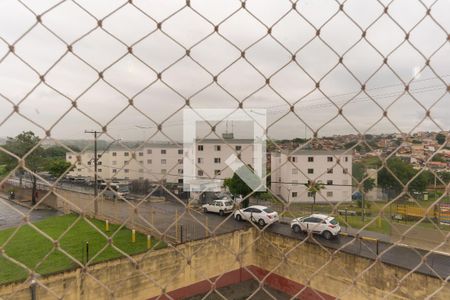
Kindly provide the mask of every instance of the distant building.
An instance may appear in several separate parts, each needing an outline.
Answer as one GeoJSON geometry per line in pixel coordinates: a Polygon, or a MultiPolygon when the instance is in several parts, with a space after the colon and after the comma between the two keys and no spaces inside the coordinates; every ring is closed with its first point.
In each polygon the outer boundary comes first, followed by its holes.
{"type": "Polygon", "coordinates": [[[284,152],[273,152],[271,160],[271,190],[284,199],[291,202],[313,202],[312,194],[308,192],[305,184],[308,180],[321,181],[326,187],[316,195],[316,202],[342,202],[351,201],[352,185],[352,156],[350,152],[339,151],[301,150],[297,150],[292,153],[284,152]]]}
{"type": "MultiPolygon", "coordinates": [[[[124,180],[147,179],[152,182],[158,182],[163,181],[171,183],[182,183],[183,173],[183,159],[186,154],[181,144],[177,145],[173,143],[144,144],[143,148],[130,150],[122,146],[114,146],[107,150],[98,152],[97,174],[99,179],[114,180],[124,180]]],[[[233,172],[225,162],[231,154],[235,154],[244,164],[253,166],[253,139],[228,139],[224,141],[220,139],[205,139],[197,142],[195,152],[196,175],[198,179],[217,179],[222,180],[233,176],[233,172]]],[[[77,163],[77,156],[70,153],[66,153],[66,161],[75,163],[75,167],[68,175],[92,179],[94,175],[94,153],[90,151],[81,154],[77,163]]]]}

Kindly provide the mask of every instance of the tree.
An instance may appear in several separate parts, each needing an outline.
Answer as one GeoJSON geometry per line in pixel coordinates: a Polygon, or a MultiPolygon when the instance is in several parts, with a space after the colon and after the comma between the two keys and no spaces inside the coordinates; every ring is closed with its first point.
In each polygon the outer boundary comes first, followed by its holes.
{"type": "Polygon", "coordinates": [[[60,146],[52,146],[43,150],[43,156],[49,158],[65,158],[66,152],[68,152],[64,147],[60,146]]]}
{"type": "Polygon", "coordinates": [[[435,137],[435,138],[438,143],[439,144],[441,145],[445,143],[446,139],[446,136],[444,134],[440,133],[438,133],[435,137]]]}
{"type": "Polygon", "coordinates": [[[237,195],[241,194],[244,199],[242,203],[242,207],[244,208],[249,206],[249,199],[248,195],[250,195],[253,191],[241,178],[237,173],[242,173],[238,171],[234,173],[232,177],[224,180],[224,184],[229,190],[233,195],[237,195]]]}
{"type": "Polygon", "coordinates": [[[308,192],[312,195],[313,199],[313,203],[311,209],[311,213],[315,212],[314,211],[314,207],[316,202],[316,194],[322,190],[323,189],[325,189],[325,184],[320,181],[318,181],[308,180],[308,182],[304,184],[307,189],[308,192]]]}
{"type": "MultiPolygon", "coordinates": [[[[379,171],[378,176],[378,183],[381,188],[389,193],[398,194],[402,192],[404,185],[416,175],[418,171],[414,169],[411,165],[406,163],[397,157],[388,159],[387,166],[390,172],[384,167],[379,171]],[[390,173],[392,172],[398,179],[398,180],[390,173]]],[[[416,192],[423,192],[426,188],[428,180],[427,174],[423,172],[409,184],[409,191],[416,192]]]]}
{"type": "Polygon", "coordinates": [[[65,171],[71,167],[71,163],[70,163],[63,159],[54,159],[50,161],[49,162],[45,168],[51,175],[57,178],[59,178],[65,171]]]}
{"type": "Polygon", "coordinates": [[[361,200],[362,215],[362,219],[363,223],[365,219],[365,208],[367,204],[365,202],[365,194],[371,191],[375,186],[375,180],[372,178],[367,178],[368,177],[367,172],[364,176],[365,179],[363,183],[363,188],[364,194],[363,192],[361,200]]]}
{"type": "Polygon", "coordinates": [[[363,163],[359,162],[354,162],[352,166],[352,175],[357,182],[354,183],[356,184],[362,181],[365,170],[365,167],[363,163]]]}
{"type": "MultiPolygon", "coordinates": [[[[40,138],[36,136],[33,132],[27,131],[18,135],[14,138],[8,137],[6,142],[3,147],[10,152],[21,158],[25,158],[25,166],[29,171],[21,167],[18,169],[21,174],[27,173],[30,175],[32,183],[32,205],[36,204],[37,179],[36,174],[44,169],[45,163],[45,159],[43,156],[43,149],[40,145],[33,149],[40,142],[40,138]]],[[[6,169],[8,172],[17,167],[18,163],[17,159],[9,155],[6,154],[1,156],[3,161],[0,164],[4,164],[6,169]]]]}

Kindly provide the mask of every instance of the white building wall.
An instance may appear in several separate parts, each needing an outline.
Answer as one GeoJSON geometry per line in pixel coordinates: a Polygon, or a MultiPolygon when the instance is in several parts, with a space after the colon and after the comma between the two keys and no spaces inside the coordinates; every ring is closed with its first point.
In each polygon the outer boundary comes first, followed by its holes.
{"type": "MultiPolygon", "coordinates": [[[[146,146],[142,149],[133,151],[122,149],[112,149],[104,152],[102,151],[97,152],[102,155],[98,160],[98,179],[111,179],[124,180],[147,179],[153,182],[164,180],[170,183],[177,183],[183,178],[183,149],[174,144],[155,144],[146,146]]],[[[202,163],[197,163],[198,178],[206,178],[225,179],[233,176],[233,171],[227,166],[225,162],[231,154],[239,155],[244,164],[253,166],[253,144],[248,140],[227,140],[227,144],[220,140],[207,140],[197,143],[195,151],[196,159],[200,158],[202,163]],[[204,151],[198,151],[198,146],[202,146],[204,151]],[[216,150],[218,145],[221,151],[216,150]],[[236,150],[236,147],[240,147],[240,150],[236,150]],[[216,170],[221,172],[216,174],[216,170]]],[[[76,165],[69,175],[75,177],[94,178],[94,153],[90,151],[79,155],[81,159],[81,163],[76,165]]],[[[69,153],[65,156],[67,161],[73,163],[77,161],[77,156],[69,153]]]]}
{"type": "Polygon", "coordinates": [[[303,153],[298,150],[294,155],[290,155],[288,161],[288,155],[284,153],[272,153],[271,158],[271,167],[272,173],[271,178],[271,182],[272,191],[286,200],[294,202],[312,202],[313,198],[309,195],[305,184],[309,180],[320,181],[325,184],[325,188],[321,192],[316,194],[316,202],[334,202],[351,201],[352,183],[351,177],[352,165],[352,158],[350,154],[341,154],[337,152],[308,150],[303,153]],[[336,162],[339,158],[339,163],[336,162]]]}

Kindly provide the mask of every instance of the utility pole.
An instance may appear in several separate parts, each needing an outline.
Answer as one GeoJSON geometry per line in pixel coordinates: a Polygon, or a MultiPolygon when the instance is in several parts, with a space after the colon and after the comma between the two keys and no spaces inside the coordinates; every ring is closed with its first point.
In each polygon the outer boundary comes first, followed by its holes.
{"type": "Polygon", "coordinates": [[[97,216],[98,214],[98,198],[97,200],[98,192],[97,171],[97,164],[98,160],[97,155],[97,136],[102,132],[96,131],[89,131],[85,130],[85,133],[94,134],[94,215],[97,216]]]}

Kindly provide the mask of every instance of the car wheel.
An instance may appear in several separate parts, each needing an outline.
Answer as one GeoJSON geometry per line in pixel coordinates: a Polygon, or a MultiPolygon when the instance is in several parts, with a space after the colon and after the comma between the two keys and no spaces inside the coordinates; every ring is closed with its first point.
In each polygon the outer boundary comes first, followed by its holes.
{"type": "Polygon", "coordinates": [[[220,216],[223,216],[224,215],[224,211],[222,210],[220,210],[219,213],[220,216]]]}
{"type": "Polygon", "coordinates": [[[203,207],[203,212],[206,213],[208,213],[208,211],[206,207],[204,209],[203,207]]]}
{"type": "Polygon", "coordinates": [[[263,219],[259,219],[258,222],[258,224],[262,227],[266,225],[265,221],[263,219]]]}
{"type": "Polygon", "coordinates": [[[236,214],[235,216],[235,220],[237,221],[241,221],[242,219],[241,215],[240,214],[236,214]]]}
{"type": "Polygon", "coordinates": [[[331,232],[327,231],[325,231],[322,233],[323,237],[327,240],[329,240],[333,237],[332,236],[331,232]]]}
{"type": "Polygon", "coordinates": [[[299,233],[302,231],[300,226],[298,225],[293,225],[292,230],[294,231],[292,232],[299,233]]]}

